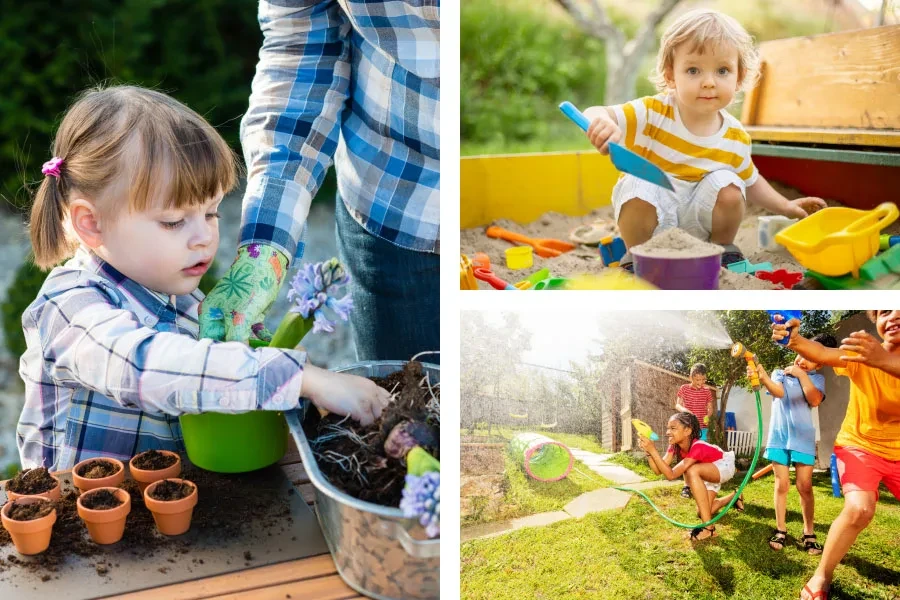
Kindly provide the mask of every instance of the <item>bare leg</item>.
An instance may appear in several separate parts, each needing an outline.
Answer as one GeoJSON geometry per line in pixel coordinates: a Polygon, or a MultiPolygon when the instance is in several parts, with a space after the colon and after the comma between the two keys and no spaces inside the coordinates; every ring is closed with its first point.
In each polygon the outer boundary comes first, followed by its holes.
{"type": "Polygon", "coordinates": [[[803,465],[795,464],[796,478],[796,486],[800,496],[803,521],[803,531],[804,535],[809,535],[814,533],[814,498],[812,490],[812,477],[813,467],[810,465],[803,465]]]}
{"type": "Polygon", "coordinates": [[[733,184],[723,187],[718,193],[717,200],[712,212],[712,222],[710,242],[720,244],[731,244],[734,240],[744,214],[744,198],[739,188],[733,184]]]}
{"type": "MultiPolygon", "coordinates": [[[[860,532],[867,527],[874,517],[876,502],[876,493],[868,491],[850,491],[845,493],[845,504],[840,514],[832,524],[829,530],[821,560],[813,576],[806,584],[813,592],[829,588],[832,580],[834,570],[850,548],[860,532]]],[[[801,593],[801,598],[812,598],[806,591],[801,593]]]]}
{"type": "Polygon", "coordinates": [[[775,481],[774,488],[774,505],[776,520],[776,529],[786,531],[786,504],[787,496],[790,486],[790,480],[789,467],[773,462],[774,466],[775,481]]]}
{"type": "Polygon", "coordinates": [[[730,502],[736,493],[738,491],[736,490],[727,495],[717,499],[713,502],[712,507],[712,513],[716,514],[730,502]]]}
{"type": "Polygon", "coordinates": [[[637,198],[633,198],[624,203],[621,208],[617,224],[619,228],[621,237],[628,249],[649,240],[658,224],[656,208],[652,204],[637,198]]]}
{"type": "MultiPolygon", "coordinates": [[[[707,522],[712,518],[711,505],[715,497],[714,493],[710,495],[704,484],[704,480],[713,483],[718,483],[720,477],[718,469],[711,463],[695,463],[688,468],[684,473],[685,479],[689,486],[696,503],[700,516],[702,522],[707,522]]],[[[711,532],[703,532],[697,539],[704,539],[711,536],[711,532]]]]}

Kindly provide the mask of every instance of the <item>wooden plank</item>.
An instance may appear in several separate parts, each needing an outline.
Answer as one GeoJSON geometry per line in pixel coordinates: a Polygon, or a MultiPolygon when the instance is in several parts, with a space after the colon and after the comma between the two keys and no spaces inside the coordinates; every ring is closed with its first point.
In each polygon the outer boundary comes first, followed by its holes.
{"type": "Polygon", "coordinates": [[[900,45],[900,24],[862,30],[770,41],[760,44],[761,58],[766,64],[764,81],[754,102],[747,108],[749,120],[744,124],[766,126],[792,126],[821,128],[900,129],[900,45]]]}
{"type": "Polygon", "coordinates": [[[340,576],[335,575],[316,579],[292,582],[242,592],[216,596],[216,598],[223,600],[283,600],[287,598],[326,600],[345,600],[359,597],[358,593],[344,583],[340,576]]]}
{"type": "Polygon", "coordinates": [[[753,144],[752,153],[754,157],[763,156],[794,158],[823,161],[860,164],[867,164],[896,167],[900,165],[900,152],[895,153],[868,151],[858,151],[843,149],[817,148],[802,146],[771,144],[753,144]]]}
{"type": "Polygon", "coordinates": [[[312,483],[307,483],[296,487],[301,495],[301,496],[308,505],[315,505],[315,488],[312,483]]]}
{"type": "Polygon", "coordinates": [[[296,464],[282,465],[281,469],[292,483],[296,487],[304,484],[308,484],[310,481],[309,477],[302,463],[294,463],[296,464]]]}
{"type": "Polygon", "coordinates": [[[300,455],[293,437],[289,435],[288,448],[285,454],[277,464],[281,465],[297,463],[301,461],[300,455]]]}
{"type": "MultiPolygon", "coordinates": [[[[234,572],[166,586],[149,589],[134,593],[111,597],[132,600],[156,600],[162,598],[169,600],[194,600],[218,596],[290,582],[299,582],[336,576],[337,569],[329,553],[318,556],[234,572]]],[[[329,579],[327,583],[333,586],[334,582],[329,579]]]]}
{"type": "Polygon", "coordinates": [[[869,146],[891,148],[900,148],[900,130],[835,129],[762,126],[747,126],[746,129],[754,142],[764,141],[815,144],[858,146],[869,146]]]}

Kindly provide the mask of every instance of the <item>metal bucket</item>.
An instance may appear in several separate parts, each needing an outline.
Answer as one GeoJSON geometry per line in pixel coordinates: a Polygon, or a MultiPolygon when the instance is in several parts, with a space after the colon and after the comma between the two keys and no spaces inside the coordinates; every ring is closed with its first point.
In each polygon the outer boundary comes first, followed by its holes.
{"type": "MultiPolygon", "coordinates": [[[[387,507],[356,499],[333,486],[320,471],[302,427],[300,410],[284,413],[290,430],[296,442],[305,470],[314,486],[316,499],[315,511],[340,576],[354,590],[378,600],[439,599],[440,539],[429,539],[416,519],[404,517],[400,509],[387,507]]],[[[407,361],[369,361],[334,370],[366,377],[384,377],[403,368],[407,361]]],[[[440,380],[440,367],[433,364],[421,363],[434,384],[440,380]]]]}

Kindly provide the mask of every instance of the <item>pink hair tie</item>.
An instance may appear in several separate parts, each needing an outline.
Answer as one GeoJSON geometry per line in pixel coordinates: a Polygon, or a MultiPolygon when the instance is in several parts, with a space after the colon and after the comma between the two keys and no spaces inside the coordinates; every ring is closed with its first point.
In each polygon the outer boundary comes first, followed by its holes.
{"type": "Polygon", "coordinates": [[[58,178],[60,177],[61,173],[60,169],[63,164],[64,160],[58,157],[55,157],[50,160],[44,163],[42,167],[42,172],[45,176],[49,175],[58,178]]]}

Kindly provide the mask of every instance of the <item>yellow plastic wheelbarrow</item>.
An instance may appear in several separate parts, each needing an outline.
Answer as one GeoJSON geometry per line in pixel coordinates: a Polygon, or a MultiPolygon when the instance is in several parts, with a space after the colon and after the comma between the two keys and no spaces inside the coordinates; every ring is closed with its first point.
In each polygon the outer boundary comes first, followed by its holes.
{"type": "Polygon", "coordinates": [[[852,273],[854,277],[859,277],[859,268],[879,251],[879,232],[898,218],[900,211],[894,203],[886,202],[869,211],[839,207],[825,208],[776,233],[775,240],[787,248],[797,261],[806,268],[821,274],[834,277],[852,273]]]}

